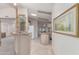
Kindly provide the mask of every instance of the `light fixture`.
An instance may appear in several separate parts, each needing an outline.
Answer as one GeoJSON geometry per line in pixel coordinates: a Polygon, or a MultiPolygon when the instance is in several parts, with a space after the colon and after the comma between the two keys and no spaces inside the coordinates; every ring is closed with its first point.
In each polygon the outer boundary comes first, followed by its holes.
{"type": "Polygon", "coordinates": [[[16,6],[16,3],[13,3],[14,6],[16,6]]]}
{"type": "Polygon", "coordinates": [[[37,16],[37,14],[31,13],[32,16],[37,16]]]}

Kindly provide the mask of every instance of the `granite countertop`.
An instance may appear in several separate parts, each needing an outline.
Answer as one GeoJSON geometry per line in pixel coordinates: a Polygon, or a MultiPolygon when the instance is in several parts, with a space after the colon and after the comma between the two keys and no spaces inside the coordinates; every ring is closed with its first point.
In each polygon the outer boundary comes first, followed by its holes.
{"type": "Polygon", "coordinates": [[[25,32],[18,32],[20,33],[13,32],[12,35],[18,35],[16,34],[21,35],[31,35],[31,33],[25,32]]]}

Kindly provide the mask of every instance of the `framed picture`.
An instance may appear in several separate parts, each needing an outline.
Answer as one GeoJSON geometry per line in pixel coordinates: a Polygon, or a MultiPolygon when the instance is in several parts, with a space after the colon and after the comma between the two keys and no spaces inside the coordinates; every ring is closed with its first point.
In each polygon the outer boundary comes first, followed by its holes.
{"type": "Polygon", "coordinates": [[[79,4],[77,4],[73,6],[64,12],[60,15],[58,17],[54,18],[54,32],[57,33],[68,35],[75,36],[75,37],[79,37],[79,4]]]}

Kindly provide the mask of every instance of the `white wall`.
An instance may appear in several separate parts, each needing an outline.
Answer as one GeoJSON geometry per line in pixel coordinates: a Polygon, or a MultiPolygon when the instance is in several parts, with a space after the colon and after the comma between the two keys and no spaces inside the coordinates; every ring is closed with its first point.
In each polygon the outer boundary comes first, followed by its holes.
{"type": "MultiPolygon", "coordinates": [[[[56,33],[52,33],[52,40],[53,38],[52,43],[55,55],[56,54],[68,54],[66,55],[71,54],[79,54],[79,38],[68,36],[56,33]]],[[[59,15],[67,9],[71,7],[71,6],[75,4],[62,3],[64,4],[60,3],[56,3],[56,5],[55,3],[53,9],[52,14],[53,12],[52,19],[52,26],[53,24],[53,18],[57,17],[59,15]]],[[[51,27],[53,28],[53,26],[51,27]]],[[[52,30],[53,30],[54,29],[52,29],[52,30]]]]}
{"type": "Polygon", "coordinates": [[[14,8],[2,8],[4,9],[0,9],[0,18],[5,18],[5,16],[8,16],[10,18],[16,18],[16,12],[14,8]]]}
{"type": "Polygon", "coordinates": [[[1,32],[6,32],[7,36],[10,35],[10,33],[15,31],[15,19],[13,19],[13,18],[16,18],[16,12],[14,8],[11,8],[11,7],[9,8],[9,7],[7,8],[0,9],[0,18],[5,18],[5,19],[0,19],[1,20],[1,32]],[[6,18],[9,18],[9,19],[6,19],[6,18]],[[8,17],[6,17],[7,15],[8,17]],[[12,19],[11,19],[12,18],[12,19]]]}
{"type": "Polygon", "coordinates": [[[32,35],[33,33],[33,39],[39,38],[38,37],[38,21],[35,19],[30,19],[31,21],[31,25],[33,26],[33,30],[32,35]]]}
{"type": "Polygon", "coordinates": [[[32,39],[34,39],[34,26],[33,25],[29,25],[29,33],[33,34],[32,35],[32,39]]]}
{"type": "Polygon", "coordinates": [[[38,21],[36,20],[33,21],[34,31],[34,38],[38,38],[38,21]]]}
{"type": "Polygon", "coordinates": [[[16,22],[15,24],[15,19],[11,20],[12,19],[1,19],[5,21],[1,21],[1,32],[6,32],[7,37],[8,36],[11,35],[12,32],[15,32],[15,28],[16,22]]]}

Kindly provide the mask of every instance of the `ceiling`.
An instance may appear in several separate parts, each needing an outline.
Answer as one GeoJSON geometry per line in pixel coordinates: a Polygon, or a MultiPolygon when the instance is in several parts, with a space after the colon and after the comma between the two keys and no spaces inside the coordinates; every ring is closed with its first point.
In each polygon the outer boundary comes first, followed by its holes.
{"type": "MultiPolygon", "coordinates": [[[[18,5],[17,3],[18,7],[27,8],[28,10],[28,14],[30,19],[35,19],[39,21],[51,21],[52,17],[51,18],[52,12],[53,3],[18,3],[18,5]],[[33,13],[37,15],[38,16],[32,16],[31,13],[33,13]]],[[[0,3],[0,9],[3,8],[10,7],[14,6],[10,3],[0,3]]]]}
{"type": "Polygon", "coordinates": [[[0,3],[0,9],[12,7],[11,4],[12,3],[0,3]]]}
{"type": "Polygon", "coordinates": [[[27,8],[28,10],[28,14],[30,19],[35,19],[39,21],[51,21],[52,17],[51,18],[52,11],[53,3],[20,3],[17,5],[23,8],[27,8]],[[31,13],[33,13],[37,15],[38,16],[32,16],[31,13]]]}

